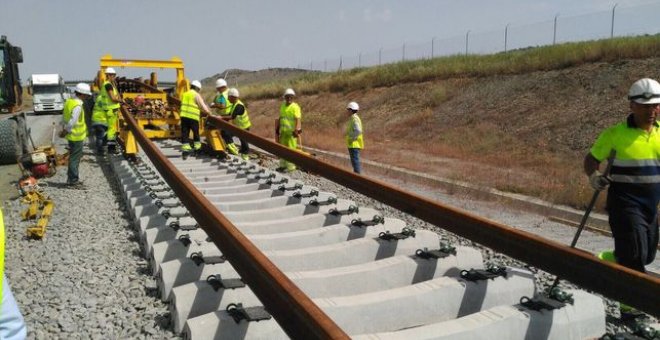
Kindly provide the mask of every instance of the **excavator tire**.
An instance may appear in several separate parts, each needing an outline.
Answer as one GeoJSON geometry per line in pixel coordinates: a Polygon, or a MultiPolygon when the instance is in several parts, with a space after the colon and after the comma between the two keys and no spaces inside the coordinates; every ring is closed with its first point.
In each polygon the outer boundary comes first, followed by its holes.
{"type": "Polygon", "coordinates": [[[22,154],[23,147],[18,132],[18,124],[16,120],[12,119],[0,120],[0,164],[13,164],[17,162],[17,158],[22,154]]]}

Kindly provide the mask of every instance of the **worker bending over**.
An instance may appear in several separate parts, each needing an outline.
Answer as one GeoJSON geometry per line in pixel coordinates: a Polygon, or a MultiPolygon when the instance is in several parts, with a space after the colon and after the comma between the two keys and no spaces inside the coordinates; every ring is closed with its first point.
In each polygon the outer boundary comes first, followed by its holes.
{"type": "MultiPolygon", "coordinates": [[[[299,139],[302,132],[301,123],[301,118],[302,114],[300,106],[293,101],[295,94],[294,90],[289,88],[284,91],[284,101],[281,105],[279,118],[275,120],[275,139],[278,143],[291,149],[296,150],[299,148],[299,139]]],[[[283,159],[280,160],[280,165],[276,170],[290,172],[296,170],[296,165],[293,163],[283,159]]]]}
{"type": "Polygon", "coordinates": [[[91,95],[90,85],[83,83],[78,83],[75,88],[75,98],[70,98],[65,101],[62,118],[62,129],[59,136],[66,138],[68,142],[69,152],[69,158],[67,174],[67,185],[74,188],[82,188],[82,184],[79,180],[79,165],[82,155],[84,141],[87,135],[87,127],[85,121],[85,116],[83,106],[83,101],[91,95]]]}
{"type": "MultiPolygon", "coordinates": [[[[223,78],[219,78],[216,82],[216,88],[217,92],[210,106],[212,108],[216,108],[215,112],[222,118],[231,117],[231,107],[229,103],[228,96],[228,91],[227,82],[223,78]]],[[[221,129],[220,133],[222,138],[225,143],[228,152],[234,155],[238,155],[238,150],[234,143],[233,139],[233,135],[227,131],[221,129]]]]}
{"type": "MultiPolygon", "coordinates": [[[[240,99],[240,94],[237,88],[230,88],[228,92],[229,107],[230,115],[221,117],[225,120],[232,120],[234,125],[244,130],[249,131],[251,124],[247,109],[243,102],[240,99]]],[[[241,144],[239,152],[244,160],[249,160],[249,144],[245,139],[239,138],[241,144]]]]}

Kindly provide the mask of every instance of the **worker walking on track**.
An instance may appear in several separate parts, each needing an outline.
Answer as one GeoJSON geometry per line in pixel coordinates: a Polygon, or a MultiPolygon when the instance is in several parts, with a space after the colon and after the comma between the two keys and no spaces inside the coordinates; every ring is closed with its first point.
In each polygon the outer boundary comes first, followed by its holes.
{"type": "MultiPolygon", "coordinates": [[[[216,82],[216,88],[217,92],[210,106],[211,108],[215,108],[218,115],[222,118],[231,116],[231,108],[228,99],[228,91],[227,82],[223,78],[219,78],[216,82]]],[[[234,143],[233,139],[233,135],[227,131],[221,130],[221,136],[225,143],[227,147],[227,151],[234,155],[238,155],[238,150],[234,143]]]]}
{"type": "MultiPolygon", "coordinates": [[[[655,259],[658,242],[658,214],[657,207],[660,200],[660,127],[656,119],[660,111],[660,84],[653,79],[645,78],[634,82],[629,91],[628,98],[631,112],[626,120],[603,131],[599,136],[584,160],[584,171],[589,177],[591,186],[598,191],[609,187],[606,207],[609,214],[609,222],[614,240],[614,252],[604,252],[598,255],[601,259],[610,260],[637,271],[645,272],[645,265],[649,264],[655,259]],[[597,168],[610,155],[611,150],[615,150],[615,157],[612,164],[610,176],[603,176],[597,168]]],[[[633,308],[621,304],[622,316],[633,308]]]]}
{"type": "Polygon", "coordinates": [[[206,115],[210,115],[210,110],[199,93],[202,87],[201,83],[197,80],[191,81],[190,90],[183,93],[181,100],[180,114],[181,120],[181,128],[182,158],[185,160],[193,150],[196,154],[201,148],[199,129],[200,115],[202,112],[206,115]],[[190,142],[190,132],[193,132],[193,138],[190,142]]]}
{"type": "Polygon", "coordinates": [[[107,115],[107,144],[109,153],[114,154],[117,152],[116,147],[116,135],[118,128],[118,117],[121,103],[121,99],[117,90],[115,80],[116,76],[116,72],[113,67],[108,67],[105,71],[106,79],[100,88],[100,92],[99,95],[101,99],[95,103],[101,106],[98,110],[105,110],[107,115]]]}
{"type": "MultiPolygon", "coordinates": [[[[299,147],[298,139],[302,132],[301,123],[301,118],[302,114],[300,106],[293,101],[295,94],[294,90],[289,88],[284,91],[284,101],[281,105],[279,118],[275,120],[275,138],[278,143],[296,151],[299,147]]],[[[290,172],[296,170],[296,165],[286,160],[282,159],[280,161],[280,165],[276,170],[290,172]]]]}
{"type": "Polygon", "coordinates": [[[359,105],[355,102],[349,102],[346,108],[348,119],[345,132],[345,137],[350,159],[354,172],[359,174],[361,173],[360,152],[364,148],[363,131],[361,119],[357,114],[359,110],[359,105]]]}
{"type": "Polygon", "coordinates": [[[87,135],[87,127],[85,121],[85,116],[83,106],[83,101],[91,95],[90,85],[83,83],[78,83],[75,88],[75,98],[70,98],[65,101],[62,118],[62,130],[59,136],[68,139],[69,153],[69,161],[67,175],[67,185],[74,188],[81,188],[82,184],[79,180],[79,164],[82,156],[82,152],[84,141],[87,135]]]}
{"type": "MultiPolygon", "coordinates": [[[[235,88],[230,88],[228,92],[229,107],[230,115],[222,118],[226,120],[232,120],[236,126],[248,132],[252,124],[249,117],[247,108],[241,100],[239,91],[235,88]]],[[[247,141],[239,137],[241,143],[239,152],[244,160],[249,160],[249,145],[247,141]]]]}
{"type": "Polygon", "coordinates": [[[7,340],[21,340],[26,338],[26,328],[23,317],[19,309],[18,305],[13,296],[7,279],[4,273],[5,234],[3,214],[0,208],[0,339],[7,340]]]}

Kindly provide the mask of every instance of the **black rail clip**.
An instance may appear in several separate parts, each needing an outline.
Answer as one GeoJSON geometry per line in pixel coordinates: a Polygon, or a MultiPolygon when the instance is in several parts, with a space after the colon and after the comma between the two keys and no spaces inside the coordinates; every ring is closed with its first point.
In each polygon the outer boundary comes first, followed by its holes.
{"type": "Polygon", "coordinates": [[[205,257],[202,252],[195,252],[190,255],[190,259],[198,266],[202,264],[217,264],[226,262],[226,258],[223,256],[209,256],[205,257]]]}
{"type": "Polygon", "coordinates": [[[241,320],[245,320],[249,322],[254,321],[268,320],[272,318],[272,317],[266,310],[263,306],[248,307],[246,308],[243,307],[242,303],[234,304],[236,303],[231,303],[227,305],[226,311],[234,320],[238,324],[241,320]]]}
{"type": "Polygon", "coordinates": [[[360,218],[351,220],[351,225],[353,226],[363,227],[368,226],[374,226],[378,224],[384,224],[384,217],[379,215],[374,215],[371,220],[363,220],[360,218]]]}
{"type": "Polygon", "coordinates": [[[177,217],[177,220],[169,223],[169,227],[175,230],[176,231],[180,230],[185,231],[189,231],[196,230],[200,227],[199,224],[189,225],[180,225],[180,221],[177,217]]]}
{"type": "Polygon", "coordinates": [[[264,179],[269,179],[269,180],[276,177],[276,174],[272,173],[267,173],[269,174],[258,174],[254,177],[259,180],[264,179]]]}
{"type": "Polygon", "coordinates": [[[315,206],[320,206],[325,205],[336,204],[337,202],[337,198],[333,196],[329,196],[326,200],[322,201],[320,201],[316,199],[311,199],[309,202],[310,205],[315,206]]]}
{"type": "Polygon", "coordinates": [[[440,248],[436,250],[429,250],[425,247],[424,249],[418,249],[415,254],[418,257],[425,259],[438,259],[447,257],[451,255],[456,255],[456,248],[452,246],[441,244],[440,248]]]}
{"type": "Polygon", "coordinates": [[[491,266],[485,270],[477,269],[472,269],[468,271],[463,269],[460,274],[463,279],[468,281],[472,281],[474,282],[484,280],[493,279],[497,277],[506,277],[507,274],[506,267],[500,266],[491,266]]]}
{"type": "Polygon", "coordinates": [[[293,197],[298,198],[306,198],[311,197],[318,196],[319,192],[316,190],[311,190],[307,193],[302,193],[301,191],[297,191],[292,194],[293,197]]]}
{"type": "Polygon", "coordinates": [[[531,298],[524,296],[520,299],[520,304],[525,307],[532,310],[539,311],[543,310],[543,309],[551,311],[551,310],[560,309],[564,307],[566,303],[541,295],[539,295],[531,298]]]}
{"type": "Polygon", "coordinates": [[[286,178],[281,178],[278,180],[267,179],[266,184],[270,185],[274,185],[288,183],[288,179],[286,178]]]}
{"type": "Polygon", "coordinates": [[[208,276],[206,281],[212,286],[215,291],[217,291],[222,288],[223,289],[231,289],[242,288],[246,286],[244,282],[240,278],[226,279],[222,279],[221,274],[212,275],[208,276]]]}
{"type": "Polygon", "coordinates": [[[389,231],[381,232],[378,237],[383,240],[391,241],[392,240],[399,240],[406,239],[410,237],[415,237],[416,235],[415,231],[413,229],[407,228],[403,228],[401,232],[399,233],[390,233],[389,231]]]}
{"type": "Polygon", "coordinates": [[[190,238],[190,235],[186,234],[179,236],[178,240],[186,247],[188,247],[192,242],[190,238]]]}
{"type": "Polygon", "coordinates": [[[348,215],[359,212],[359,208],[357,206],[351,205],[346,209],[344,210],[339,210],[335,208],[333,208],[329,210],[329,214],[337,216],[342,215],[348,215]]]}
{"type": "Polygon", "coordinates": [[[278,189],[280,191],[288,191],[299,190],[303,188],[303,185],[300,183],[296,183],[293,185],[288,187],[284,185],[279,186],[278,189]]]}

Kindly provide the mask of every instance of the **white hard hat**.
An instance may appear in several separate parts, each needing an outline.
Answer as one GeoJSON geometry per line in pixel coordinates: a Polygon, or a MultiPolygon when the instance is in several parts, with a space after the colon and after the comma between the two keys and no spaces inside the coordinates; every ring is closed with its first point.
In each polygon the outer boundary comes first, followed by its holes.
{"type": "Polygon", "coordinates": [[[291,88],[287,88],[284,93],[284,97],[285,96],[289,95],[294,96],[296,95],[293,89],[291,88]]]}
{"type": "Polygon", "coordinates": [[[655,80],[649,78],[645,78],[637,81],[633,83],[629,91],[628,98],[630,100],[640,104],[660,104],[660,84],[655,80]]]}
{"type": "Polygon", "coordinates": [[[346,108],[351,110],[353,111],[357,111],[359,110],[359,106],[358,103],[354,102],[349,102],[346,108]]]}
{"type": "Polygon", "coordinates": [[[238,89],[234,88],[230,88],[228,91],[228,96],[231,97],[236,97],[236,98],[240,97],[240,93],[239,93],[238,89]]]}
{"type": "Polygon", "coordinates": [[[89,85],[85,83],[78,83],[75,87],[75,92],[82,94],[88,95],[92,95],[91,90],[89,85]]]}
{"type": "Polygon", "coordinates": [[[196,80],[194,80],[191,82],[191,86],[195,87],[200,90],[202,89],[202,85],[201,85],[200,81],[196,80]]]}
{"type": "Polygon", "coordinates": [[[215,87],[218,88],[225,86],[227,86],[227,82],[222,78],[220,78],[216,80],[215,87]]]}
{"type": "Polygon", "coordinates": [[[106,74],[116,74],[116,72],[114,68],[110,67],[108,67],[105,71],[106,74]]]}

